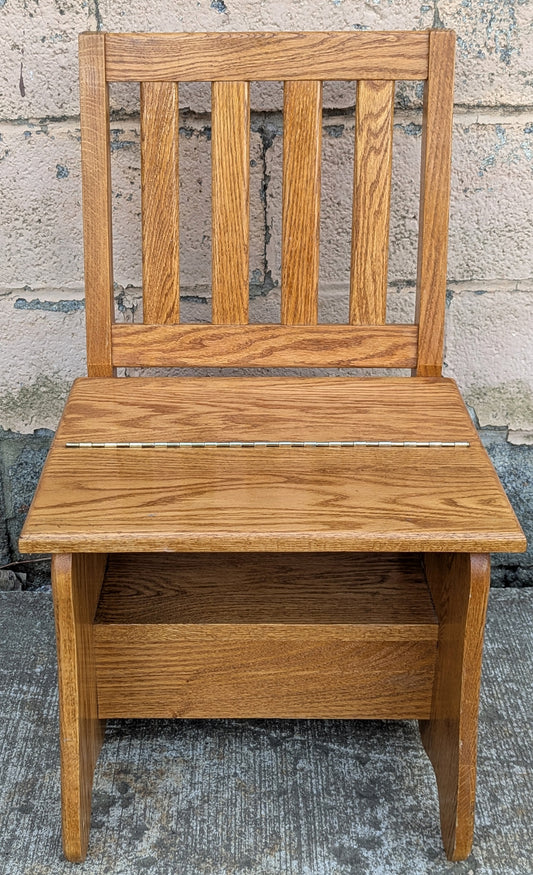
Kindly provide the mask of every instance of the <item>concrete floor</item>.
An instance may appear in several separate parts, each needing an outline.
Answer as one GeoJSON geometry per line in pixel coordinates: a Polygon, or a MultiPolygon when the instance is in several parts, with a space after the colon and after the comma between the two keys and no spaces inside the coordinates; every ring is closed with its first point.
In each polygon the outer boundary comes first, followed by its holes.
{"type": "Polygon", "coordinates": [[[465,863],[449,864],[440,844],[436,793],[432,771],[419,742],[415,722],[288,721],[110,721],[95,780],[89,861],[76,867],[63,861],[61,850],[56,680],[51,600],[47,593],[0,593],[0,875],[59,875],[63,873],[130,875],[149,872],[158,875],[360,875],[459,873],[474,875],[532,875],[533,871],[533,590],[494,590],[490,598],[481,704],[476,833],[473,853],[465,863]]]}

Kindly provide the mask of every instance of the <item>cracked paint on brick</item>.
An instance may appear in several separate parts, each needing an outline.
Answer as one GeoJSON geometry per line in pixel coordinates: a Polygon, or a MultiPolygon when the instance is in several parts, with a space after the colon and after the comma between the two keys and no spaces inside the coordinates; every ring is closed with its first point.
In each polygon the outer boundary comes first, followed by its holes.
{"type": "Polygon", "coordinates": [[[56,302],[36,299],[29,301],[23,298],[17,298],[14,304],[14,308],[18,310],[40,310],[53,312],[70,313],[80,310],[84,310],[85,306],[84,301],[76,300],[61,300],[56,302]]]}

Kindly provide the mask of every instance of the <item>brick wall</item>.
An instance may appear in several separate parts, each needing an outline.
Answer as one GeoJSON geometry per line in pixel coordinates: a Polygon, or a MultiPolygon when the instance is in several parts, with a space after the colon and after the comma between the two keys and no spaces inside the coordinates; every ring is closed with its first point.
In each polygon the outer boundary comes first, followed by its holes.
{"type": "MultiPolygon", "coordinates": [[[[456,30],[458,36],[445,373],[458,381],[525,528],[532,535],[533,415],[533,25],[532,4],[518,0],[441,0],[435,3],[400,0],[289,2],[247,0],[129,3],[124,0],[90,0],[85,4],[59,0],[0,0],[0,465],[0,565],[20,559],[15,542],[70,383],[85,369],[77,60],[77,34],[83,30],[189,30],[416,29],[442,25],[456,30]]],[[[282,139],[281,86],[275,83],[252,91],[250,287],[253,319],[273,318],[279,303],[281,187],[279,171],[282,139]]],[[[355,88],[351,83],[330,84],[325,89],[321,242],[321,312],[326,319],[343,320],[347,311],[349,236],[355,88]]],[[[181,221],[183,306],[192,320],[209,318],[210,180],[209,92],[201,85],[181,87],[181,221]]],[[[111,93],[117,319],[138,321],[140,300],[139,149],[138,89],[116,84],[111,93]]],[[[421,107],[421,89],[416,84],[398,83],[396,99],[390,264],[389,270],[391,317],[405,319],[412,311],[416,253],[421,107]]],[[[495,583],[533,585],[532,553],[495,558],[495,583]]],[[[33,586],[47,580],[47,562],[16,566],[28,575],[25,585],[33,586]]]]}

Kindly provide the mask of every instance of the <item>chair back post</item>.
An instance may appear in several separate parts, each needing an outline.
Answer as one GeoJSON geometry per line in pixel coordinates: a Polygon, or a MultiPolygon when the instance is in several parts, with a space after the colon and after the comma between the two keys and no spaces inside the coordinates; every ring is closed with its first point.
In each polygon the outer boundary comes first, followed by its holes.
{"type": "Polygon", "coordinates": [[[112,360],[111,328],[114,318],[112,243],[110,130],[109,121],[109,102],[105,58],[105,35],[101,33],[82,33],[79,38],[81,142],[82,154],[83,229],[84,239],[85,289],[87,360],[88,375],[92,377],[106,377],[116,375],[112,360]]]}
{"type": "Polygon", "coordinates": [[[440,376],[442,371],[446,292],[448,232],[451,169],[451,145],[452,135],[455,35],[454,31],[432,30],[429,35],[428,77],[425,84],[423,117],[417,284],[415,321],[419,326],[417,367],[414,373],[419,376],[440,376]]]}

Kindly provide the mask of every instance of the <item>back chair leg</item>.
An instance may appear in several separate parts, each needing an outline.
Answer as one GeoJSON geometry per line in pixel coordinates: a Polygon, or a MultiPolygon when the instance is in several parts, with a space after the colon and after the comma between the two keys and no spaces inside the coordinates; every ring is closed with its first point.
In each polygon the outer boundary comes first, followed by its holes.
{"type": "Polygon", "coordinates": [[[80,862],[86,857],[90,825],[92,788],[94,768],[103,740],[105,722],[98,719],[96,681],[92,637],[92,627],[105,570],[107,558],[106,554],[59,554],[52,557],[52,578],[58,658],[63,844],[65,855],[69,861],[80,862]]]}
{"type": "Polygon", "coordinates": [[[420,722],[422,741],[433,766],[437,781],[443,842],[448,858],[453,861],[465,859],[471,851],[473,836],[475,799],[478,709],[484,627],[490,580],[490,556],[483,554],[453,553],[449,554],[425,554],[426,575],[439,621],[438,653],[433,690],[431,718],[420,722]]]}

